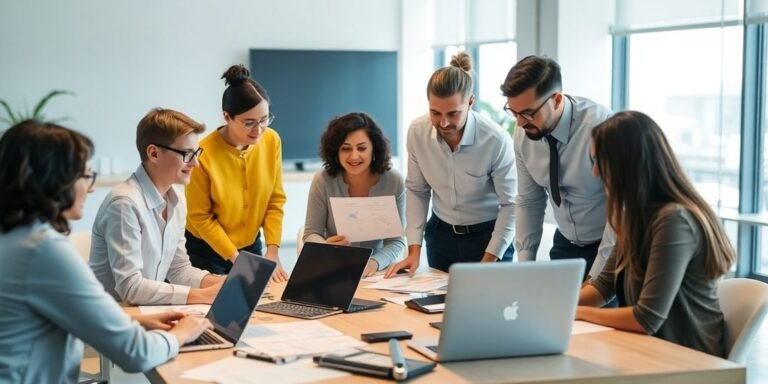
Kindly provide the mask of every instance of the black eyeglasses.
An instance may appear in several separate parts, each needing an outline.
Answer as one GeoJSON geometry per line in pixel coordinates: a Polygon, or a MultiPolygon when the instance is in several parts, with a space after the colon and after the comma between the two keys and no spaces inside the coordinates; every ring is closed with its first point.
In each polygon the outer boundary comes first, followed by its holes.
{"type": "Polygon", "coordinates": [[[535,118],[535,116],[538,112],[548,101],[555,94],[552,94],[543,101],[541,105],[531,112],[523,113],[519,113],[513,110],[506,105],[503,107],[504,111],[513,117],[516,118],[519,116],[528,121],[533,121],[535,118]]]}
{"type": "Polygon", "coordinates": [[[257,121],[253,120],[251,120],[243,122],[244,126],[248,129],[252,129],[257,127],[261,128],[265,128],[269,126],[274,120],[275,119],[275,115],[270,112],[268,116],[257,121]]]}
{"type": "Polygon", "coordinates": [[[188,163],[194,159],[199,157],[203,153],[203,148],[200,147],[196,150],[189,150],[185,151],[176,149],[171,147],[159,144],[153,144],[156,146],[176,153],[182,156],[183,162],[188,163]]]}
{"type": "Polygon", "coordinates": [[[98,172],[93,171],[92,170],[90,174],[85,173],[81,175],[81,178],[88,180],[88,188],[90,189],[94,187],[97,177],[98,172]]]}

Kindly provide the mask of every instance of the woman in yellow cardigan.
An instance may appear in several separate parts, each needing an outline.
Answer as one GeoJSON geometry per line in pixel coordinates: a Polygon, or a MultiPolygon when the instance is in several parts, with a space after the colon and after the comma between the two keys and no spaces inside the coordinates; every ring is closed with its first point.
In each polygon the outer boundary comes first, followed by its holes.
{"type": "Polygon", "coordinates": [[[278,249],[281,242],[283,209],[286,198],[282,183],[282,167],[281,140],[276,132],[268,127],[275,117],[269,112],[269,98],[264,88],[250,77],[249,71],[240,64],[229,68],[222,77],[227,86],[222,99],[223,115],[226,123],[204,138],[199,144],[204,150],[199,160],[200,166],[191,174],[191,181],[186,190],[188,209],[186,240],[191,263],[196,267],[220,274],[228,273],[240,249],[262,255],[262,245],[259,230],[263,228],[266,251],[264,256],[279,264],[272,280],[279,282],[286,281],[288,276],[280,264],[278,249]]]}

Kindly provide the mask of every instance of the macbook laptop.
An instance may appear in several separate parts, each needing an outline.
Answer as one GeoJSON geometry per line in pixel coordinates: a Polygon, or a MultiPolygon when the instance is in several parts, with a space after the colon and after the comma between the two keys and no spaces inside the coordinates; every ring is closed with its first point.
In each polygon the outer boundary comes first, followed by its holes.
{"type": "Polygon", "coordinates": [[[213,330],[207,330],[197,339],[181,347],[179,351],[184,352],[228,348],[233,347],[239,340],[244,330],[276,267],[276,263],[270,260],[245,251],[240,251],[230,272],[227,276],[206,317],[213,326],[213,330]]]}
{"type": "Polygon", "coordinates": [[[409,347],[436,361],[440,362],[564,353],[568,346],[586,262],[581,259],[565,260],[513,263],[459,263],[451,266],[445,310],[439,340],[416,340],[409,342],[409,347]]]}
{"type": "Polygon", "coordinates": [[[265,312],[306,319],[315,319],[343,312],[354,312],[384,306],[384,302],[357,299],[353,297],[358,286],[366,265],[372,253],[372,249],[368,248],[317,243],[305,243],[281,298],[282,301],[259,305],[256,310],[265,312]]]}

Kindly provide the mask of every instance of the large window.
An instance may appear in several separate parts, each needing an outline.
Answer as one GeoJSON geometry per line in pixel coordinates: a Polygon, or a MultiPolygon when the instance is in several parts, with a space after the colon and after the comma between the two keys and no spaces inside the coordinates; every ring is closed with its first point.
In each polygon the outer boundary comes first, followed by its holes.
{"type": "Polygon", "coordinates": [[[735,27],[709,28],[632,34],[628,39],[628,109],[639,110],[651,116],[662,128],[680,161],[700,193],[715,208],[737,209],[739,202],[739,178],[741,111],[742,49],[743,28],[735,27]]]}

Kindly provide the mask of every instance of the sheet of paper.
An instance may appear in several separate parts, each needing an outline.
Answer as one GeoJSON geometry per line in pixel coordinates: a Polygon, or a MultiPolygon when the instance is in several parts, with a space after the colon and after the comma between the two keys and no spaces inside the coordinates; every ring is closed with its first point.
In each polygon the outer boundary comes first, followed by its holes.
{"type": "Polygon", "coordinates": [[[188,370],[182,374],[182,378],[186,379],[206,381],[213,381],[222,384],[271,383],[299,383],[326,380],[345,377],[351,374],[342,371],[318,367],[308,358],[302,359],[296,362],[282,365],[236,357],[229,357],[188,370]]]}
{"type": "Polygon", "coordinates": [[[330,202],[337,233],[344,236],[351,242],[359,242],[404,236],[404,229],[397,209],[395,196],[379,196],[377,197],[331,197],[330,202]]]}
{"type": "Polygon", "coordinates": [[[245,330],[238,347],[243,346],[245,350],[249,350],[273,356],[313,355],[336,351],[340,349],[357,347],[367,345],[361,341],[345,335],[338,331],[318,321],[296,321],[298,322],[266,324],[248,326],[245,330]]]}
{"type": "Polygon", "coordinates": [[[448,285],[448,274],[441,274],[426,273],[422,274],[418,274],[413,277],[403,276],[399,276],[388,279],[383,279],[376,282],[365,287],[366,288],[392,291],[403,292],[419,292],[424,293],[443,288],[448,285]]]}
{"type": "Polygon", "coordinates": [[[176,311],[188,314],[195,315],[200,315],[205,316],[210,309],[210,305],[204,304],[193,304],[191,305],[159,305],[143,306],[139,306],[139,309],[142,314],[153,314],[160,313],[168,311],[176,311]]]}
{"type": "Polygon", "coordinates": [[[410,296],[397,296],[393,297],[382,297],[381,299],[385,301],[389,302],[405,307],[405,301],[411,300],[414,297],[410,296]]]}
{"type": "Polygon", "coordinates": [[[596,324],[584,321],[578,320],[574,322],[571,334],[573,335],[580,334],[596,332],[600,332],[616,330],[613,328],[596,324]]]}

